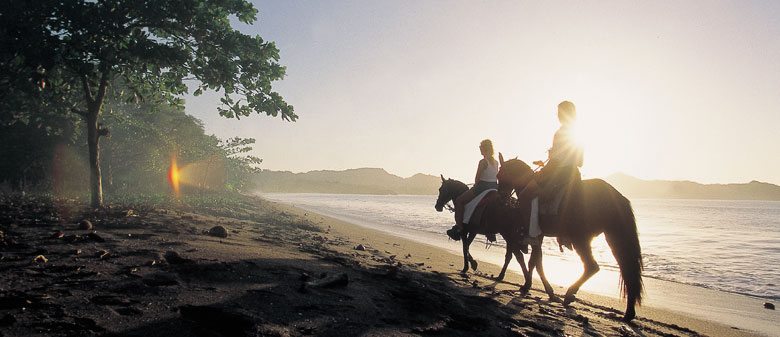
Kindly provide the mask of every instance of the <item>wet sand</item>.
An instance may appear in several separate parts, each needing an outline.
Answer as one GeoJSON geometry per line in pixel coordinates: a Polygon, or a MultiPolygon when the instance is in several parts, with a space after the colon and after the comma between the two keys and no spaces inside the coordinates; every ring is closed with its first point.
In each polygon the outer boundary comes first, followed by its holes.
{"type": "Polygon", "coordinates": [[[578,301],[569,308],[547,301],[545,294],[536,289],[525,295],[517,292],[522,277],[512,272],[505,283],[493,281],[490,276],[499,272],[496,266],[482,263],[477,274],[459,275],[460,257],[442,249],[291,207],[254,198],[244,198],[227,206],[194,208],[183,206],[155,207],[119,207],[95,213],[70,202],[51,204],[37,200],[22,201],[4,198],[0,210],[0,336],[400,336],[415,335],[476,336],[753,336],[757,334],[660,310],[643,308],[633,324],[620,323],[624,304],[614,299],[580,292],[578,301]],[[95,227],[91,230],[79,229],[79,222],[87,218],[95,227]],[[211,230],[220,225],[225,231],[211,230]]]}

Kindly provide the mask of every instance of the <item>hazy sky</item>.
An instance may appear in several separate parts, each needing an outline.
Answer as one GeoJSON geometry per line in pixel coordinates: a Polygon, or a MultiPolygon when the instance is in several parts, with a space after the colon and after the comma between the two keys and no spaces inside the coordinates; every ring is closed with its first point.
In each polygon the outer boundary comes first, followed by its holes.
{"type": "Polygon", "coordinates": [[[253,137],[259,140],[254,153],[264,159],[263,168],[299,172],[321,169],[380,167],[404,177],[417,173],[437,174],[472,181],[479,155],[478,144],[483,138],[491,138],[499,152],[528,161],[544,159],[557,123],[556,104],[565,98],[576,103],[585,151],[584,176],[601,177],[618,171],[646,179],[682,179],[710,183],[747,182],[754,179],[779,184],[780,176],[780,2],[776,1],[613,1],[360,1],[258,1],[259,22],[239,29],[275,41],[281,52],[281,63],[287,67],[287,77],[275,85],[301,118],[293,124],[260,115],[239,121],[220,118],[216,112],[217,96],[187,97],[187,110],[205,122],[207,131],[221,137],[253,137]]]}

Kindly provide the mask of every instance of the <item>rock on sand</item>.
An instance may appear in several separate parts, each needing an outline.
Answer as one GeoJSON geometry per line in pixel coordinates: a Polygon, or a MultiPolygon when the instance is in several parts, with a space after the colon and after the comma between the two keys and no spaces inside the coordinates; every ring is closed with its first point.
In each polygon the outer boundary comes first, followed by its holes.
{"type": "Polygon", "coordinates": [[[225,238],[229,235],[225,227],[219,225],[211,228],[208,232],[209,235],[217,237],[225,238]]]}

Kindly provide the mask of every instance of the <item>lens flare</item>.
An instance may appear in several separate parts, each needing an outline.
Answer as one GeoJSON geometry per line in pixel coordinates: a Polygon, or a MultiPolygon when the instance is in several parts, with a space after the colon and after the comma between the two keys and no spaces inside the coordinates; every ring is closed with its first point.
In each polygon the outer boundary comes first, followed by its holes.
{"type": "Polygon", "coordinates": [[[175,154],[171,160],[171,165],[169,169],[168,175],[168,179],[173,191],[176,198],[180,198],[180,171],[178,167],[175,154]]]}

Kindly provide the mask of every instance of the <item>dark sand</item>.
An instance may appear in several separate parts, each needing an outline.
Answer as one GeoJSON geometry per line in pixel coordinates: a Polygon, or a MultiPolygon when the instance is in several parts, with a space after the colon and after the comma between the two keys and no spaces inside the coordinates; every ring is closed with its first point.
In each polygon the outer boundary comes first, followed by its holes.
{"type": "MultiPolygon", "coordinates": [[[[533,289],[528,295],[517,292],[522,278],[515,274],[508,275],[509,283],[492,282],[488,274],[496,272],[495,266],[480,267],[482,273],[463,276],[457,272],[458,257],[446,251],[255,198],[245,198],[226,207],[199,208],[172,206],[164,208],[120,207],[93,213],[71,201],[52,203],[40,200],[3,197],[0,213],[0,336],[398,336],[417,335],[472,336],[694,336],[704,335],[685,327],[663,322],[664,315],[638,318],[633,324],[620,323],[622,313],[613,307],[584,300],[566,309],[558,303],[549,303],[543,293],[533,289]],[[207,232],[215,226],[223,226],[228,237],[219,237],[207,232]],[[79,229],[80,220],[91,220],[94,230],[79,229]]],[[[704,322],[710,335],[752,335],[747,332],[704,322]]],[[[692,320],[694,326],[703,326],[701,321],[692,320]]]]}

